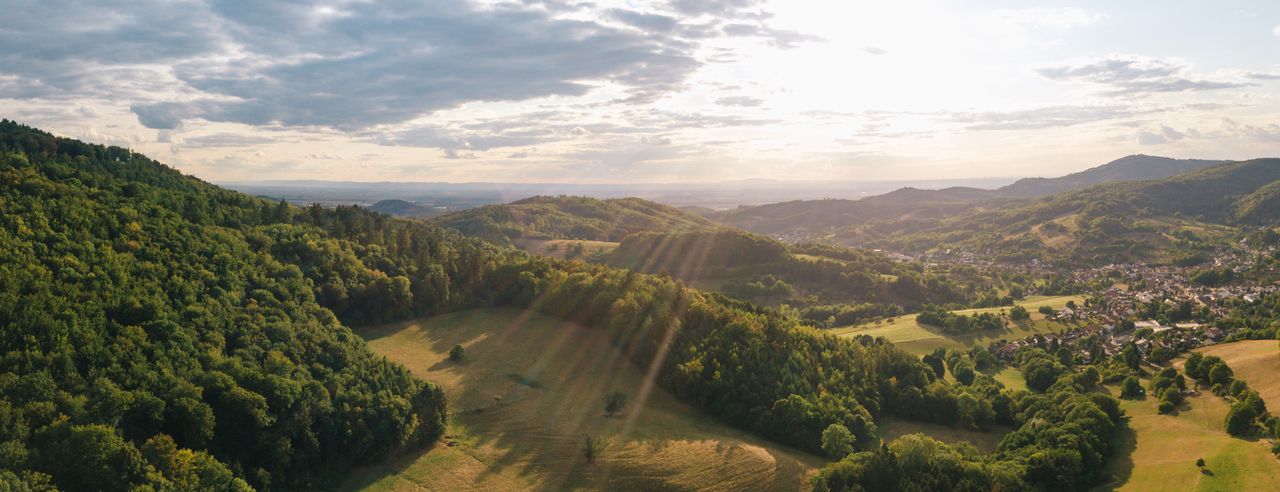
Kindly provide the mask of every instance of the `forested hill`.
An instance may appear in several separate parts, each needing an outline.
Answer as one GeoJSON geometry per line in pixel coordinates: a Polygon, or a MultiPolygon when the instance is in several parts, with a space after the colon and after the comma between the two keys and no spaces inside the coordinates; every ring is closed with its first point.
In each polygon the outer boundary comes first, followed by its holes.
{"type": "Polygon", "coordinates": [[[518,239],[574,239],[616,242],[633,233],[644,231],[667,231],[711,227],[712,223],[704,218],[672,207],[637,198],[601,199],[575,196],[537,196],[502,205],[485,206],[449,214],[434,220],[437,224],[458,230],[467,235],[504,243],[518,239]]]}
{"type": "MultiPolygon", "coordinates": [[[[5,121],[0,123],[0,414],[0,485],[37,488],[49,483],[65,490],[183,490],[314,489],[351,467],[435,442],[444,429],[445,401],[438,388],[373,354],[338,318],[360,323],[400,317],[420,307],[409,304],[407,276],[442,278],[472,256],[467,243],[451,236],[415,234],[402,238],[420,245],[440,271],[404,271],[368,261],[387,252],[331,238],[317,225],[356,232],[355,221],[327,209],[298,210],[208,185],[125,149],[84,144],[5,121]]],[[[441,303],[426,295],[419,302],[441,303]]]]}
{"type": "Polygon", "coordinates": [[[1169,260],[1194,248],[1211,247],[1214,241],[1232,235],[1237,227],[1276,226],[1280,218],[1280,159],[1260,159],[1221,164],[1160,180],[1111,183],[1037,199],[1024,204],[966,214],[928,224],[882,223],[860,232],[860,238],[873,245],[916,250],[943,247],[961,247],[987,250],[1014,258],[1055,257],[1098,263],[1133,260],[1169,260]]]}
{"type": "Polygon", "coordinates": [[[842,229],[860,227],[873,222],[922,223],[985,209],[999,209],[1023,199],[1040,197],[1106,183],[1126,181],[1163,179],[1182,173],[1220,164],[1226,161],[1179,159],[1141,155],[1132,155],[1079,172],[1056,178],[1026,178],[995,190],[958,187],[935,190],[922,190],[906,188],[889,193],[856,200],[802,200],[713,212],[706,215],[716,221],[759,233],[798,235],[820,240],[823,235],[839,235],[842,229]]]}

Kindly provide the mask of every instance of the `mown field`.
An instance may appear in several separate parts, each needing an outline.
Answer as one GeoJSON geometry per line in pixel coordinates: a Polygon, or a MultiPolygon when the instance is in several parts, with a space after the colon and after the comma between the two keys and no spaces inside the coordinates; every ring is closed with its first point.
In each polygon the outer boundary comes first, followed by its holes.
{"type": "Polygon", "coordinates": [[[414,374],[440,384],[450,401],[450,436],[433,449],[380,466],[359,470],[343,487],[348,490],[553,490],[584,488],[603,490],[695,489],[704,490],[799,490],[825,460],[797,450],[785,448],[726,426],[677,401],[674,397],[649,383],[645,375],[613,348],[602,332],[521,310],[498,308],[467,311],[362,331],[374,352],[407,366],[414,374]],[[604,416],[603,395],[619,390],[629,395],[628,405],[617,417],[604,416]],[[605,447],[595,464],[587,464],[581,452],[587,435],[598,437],[605,447]],[[464,362],[448,362],[447,353],[457,343],[466,348],[464,362]]]}
{"type": "MultiPolygon", "coordinates": [[[[1011,324],[1007,329],[982,332],[963,336],[951,336],[935,328],[917,323],[915,314],[896,317],[890,322],[872,323],[833,329],[832,333],[841,336],[869,335],[875,337],[884,337],[902,349],[915,354],[925,354],[938,347],[962,349],[978,345],[985,345],[1000,339],[1016,339],[1039,333],[1049,333],[1082,326],[1077,323],[1067,323],[1050,320],[1036,310],[1043,306],[1060,309],[1073,300],[1078,304],[1083,302],[1082,296],[1030,296],[1017,304],[1027,308],[1032,319],[1011,324]]],[[[970,315],[985,312],[999,312],[1010,307],[1000,307],[954,311],[958,313],[970,315]]]]}
{"type": "MultiPolygon", "coordinates": [[[[1118,440],[1118,452],[1106,471],[1114,480],[1097,490],[1150,491],[1229,491],[1280,490],[1280,463],[1274,458],[1265,442],[1232,437],[1225,432],[1224,423],[1228,407],[1224,400],[1206,391],[1200,396],[1190,397],[1174,416],[1157,414],[1155,398],[1122,401],[1122,407],[1128,417],[1128,428],[1122,430],[1118,440]],[[1194,464],[1198,458],[1205,458],[1207,473],[1202,473],[1194,464]]],[[[1113,395],[1119,394],[1117,388],[1109,388],[1113,395]]]]}

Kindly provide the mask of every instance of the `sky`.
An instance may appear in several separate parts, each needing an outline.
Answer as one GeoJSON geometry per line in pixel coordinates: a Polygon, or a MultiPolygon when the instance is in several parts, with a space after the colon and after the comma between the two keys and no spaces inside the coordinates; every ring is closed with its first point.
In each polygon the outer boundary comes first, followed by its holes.
{"type": "Polygon", "coordinates": [[[0,0],[0,115],[65,136],[129,147],[195,176],[215,182],[288,179],[392,181],[612,183],[701,182],[747,179],[853,181],[1062,175],[1138,153],[1183,158],[1242,159],[1280,155],[1280,3],[1273,0],[980,1],[724,0],[607,1],[535,0],[521,2],[472,0],[378,1],[0,0]]]}

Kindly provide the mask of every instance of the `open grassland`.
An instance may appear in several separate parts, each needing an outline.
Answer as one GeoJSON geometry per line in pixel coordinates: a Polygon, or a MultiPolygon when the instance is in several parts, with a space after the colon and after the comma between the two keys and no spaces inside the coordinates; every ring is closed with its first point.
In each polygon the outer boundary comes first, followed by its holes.
{"type": "MultiPolygon", "coordinates": [[[[1153,397],[1142,400],[1122,400],[1122,407],[1128,417],[1128,428],[1122,430],[1117,440],[1118,452],[1105,471],[1114,479],[1099,490],[1152,491],[1231,491],[1280,490],[1280,464],[1271,454],[1265,442],[1235,438],[1225,433],[1224,422],[1228,407],[1221,398],[1206,392],[1199,396],[1190,397],[1175,415],[1159,415],[1156,409],[1157,402],[1153,397]],[[1195,465],[1197,458],[1205,458],[1207,473],[1202,473],[1195,465]]],[[[1111,388],[1112,395],[1118,394],[1117,388],[1111,388]]]]}
{"type": "Polygon", "coordinates": [[[431,450],[357,472],[344,486],[352,490],[535,490],[588,489],[621,490],[686,489],[713,490],[795,490],[807,487],[807,478],[826,462],[809,454],[770,443],[712,420],[655,386],[611,344],[603,332],[521,310],[498,308],[467,311],[362,331],[374,351],[406,366],[416,375],[440,384],[448,398],[451,412],[449,438],[431,450]],[[614,390],[628,393],[629,403],[617,417],[604,416],[603,397],[614,390]],[[605,446],[595,464],[586,464],[581,451],[588,435],[598,437],[605,446]],[[463,363],[450,362],[446,354],[457,343],[466,349],[463,363]]]}
{"type": "Polygon", "coordinates": [[[582,246],[582,255],[587,256],[607,253],[618,247],[618,242],[565,239],[544,240],[528,239],[514,240],[515,245],[528,252],[534,254],[564,259],[568,253],[578,245],[582,246]]]}
{"type": "MultiPolygon", "coordinates": [[[[884,337],[902,349],[915,354],[925,354],[939,347],[963,349],[978,345],[985,345],[1000,339],[1018,339],[1038,333],[1048,333],[1079,327],[1079,323],[1068,323],[1050,320],[1037,311],[1041,306],[1048,306],[1056,310],[1065,306],[1068,301],[1083,302],[1082,296],[1030,296],[1016,304],[1024,307],[1031,313],[1031,319],[1010,324],[1008,328],[958,336],[946,334],[937,328],[917,323],[915,313],[894,318],[890,322],[872,323],[833,329],[830,333],[850,337],[864,335],[884,337]]],[[[960,314],[972,315],[978,313],[1007,311],[1010,307],[999,307],[954,311],[960,314]]]]}
{"type": "MultiPolygon", "coordinates": [[[[1280,344],[1275,340],[1245,340],[1231,343],[1215,345],[1196,350],[1197,352],[1222,358],[1233,370],[1235,377],[1244,381],[1261,396],[1273,413],[1280,409],[1280,344]]],[[[1177,363],[1181,365],[1181,358],[1177,363]]]]}

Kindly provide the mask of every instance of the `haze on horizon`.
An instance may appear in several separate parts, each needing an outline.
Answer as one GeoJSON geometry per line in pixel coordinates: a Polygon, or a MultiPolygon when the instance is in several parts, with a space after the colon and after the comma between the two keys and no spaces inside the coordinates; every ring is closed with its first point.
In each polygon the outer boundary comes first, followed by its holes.
{"type": "Polygon", "coordinates": [[[729,0],[491,2],[466,0],[404,1],[107,1],[86,5],[64,1],[7,0],[0,33],[0,116],[89,141],[130,147],[212,182],[278,179],[486,182],[694,182],[749,179],[826,180],[892,180],[1065,175],[1135,152],[1183,158],[1239,159],[1277,155],[1280,103],[1272,96],[1280,80],[1280,4],[1261,0],[1224,2],[978,1],[837,2],[729,0]]]}

